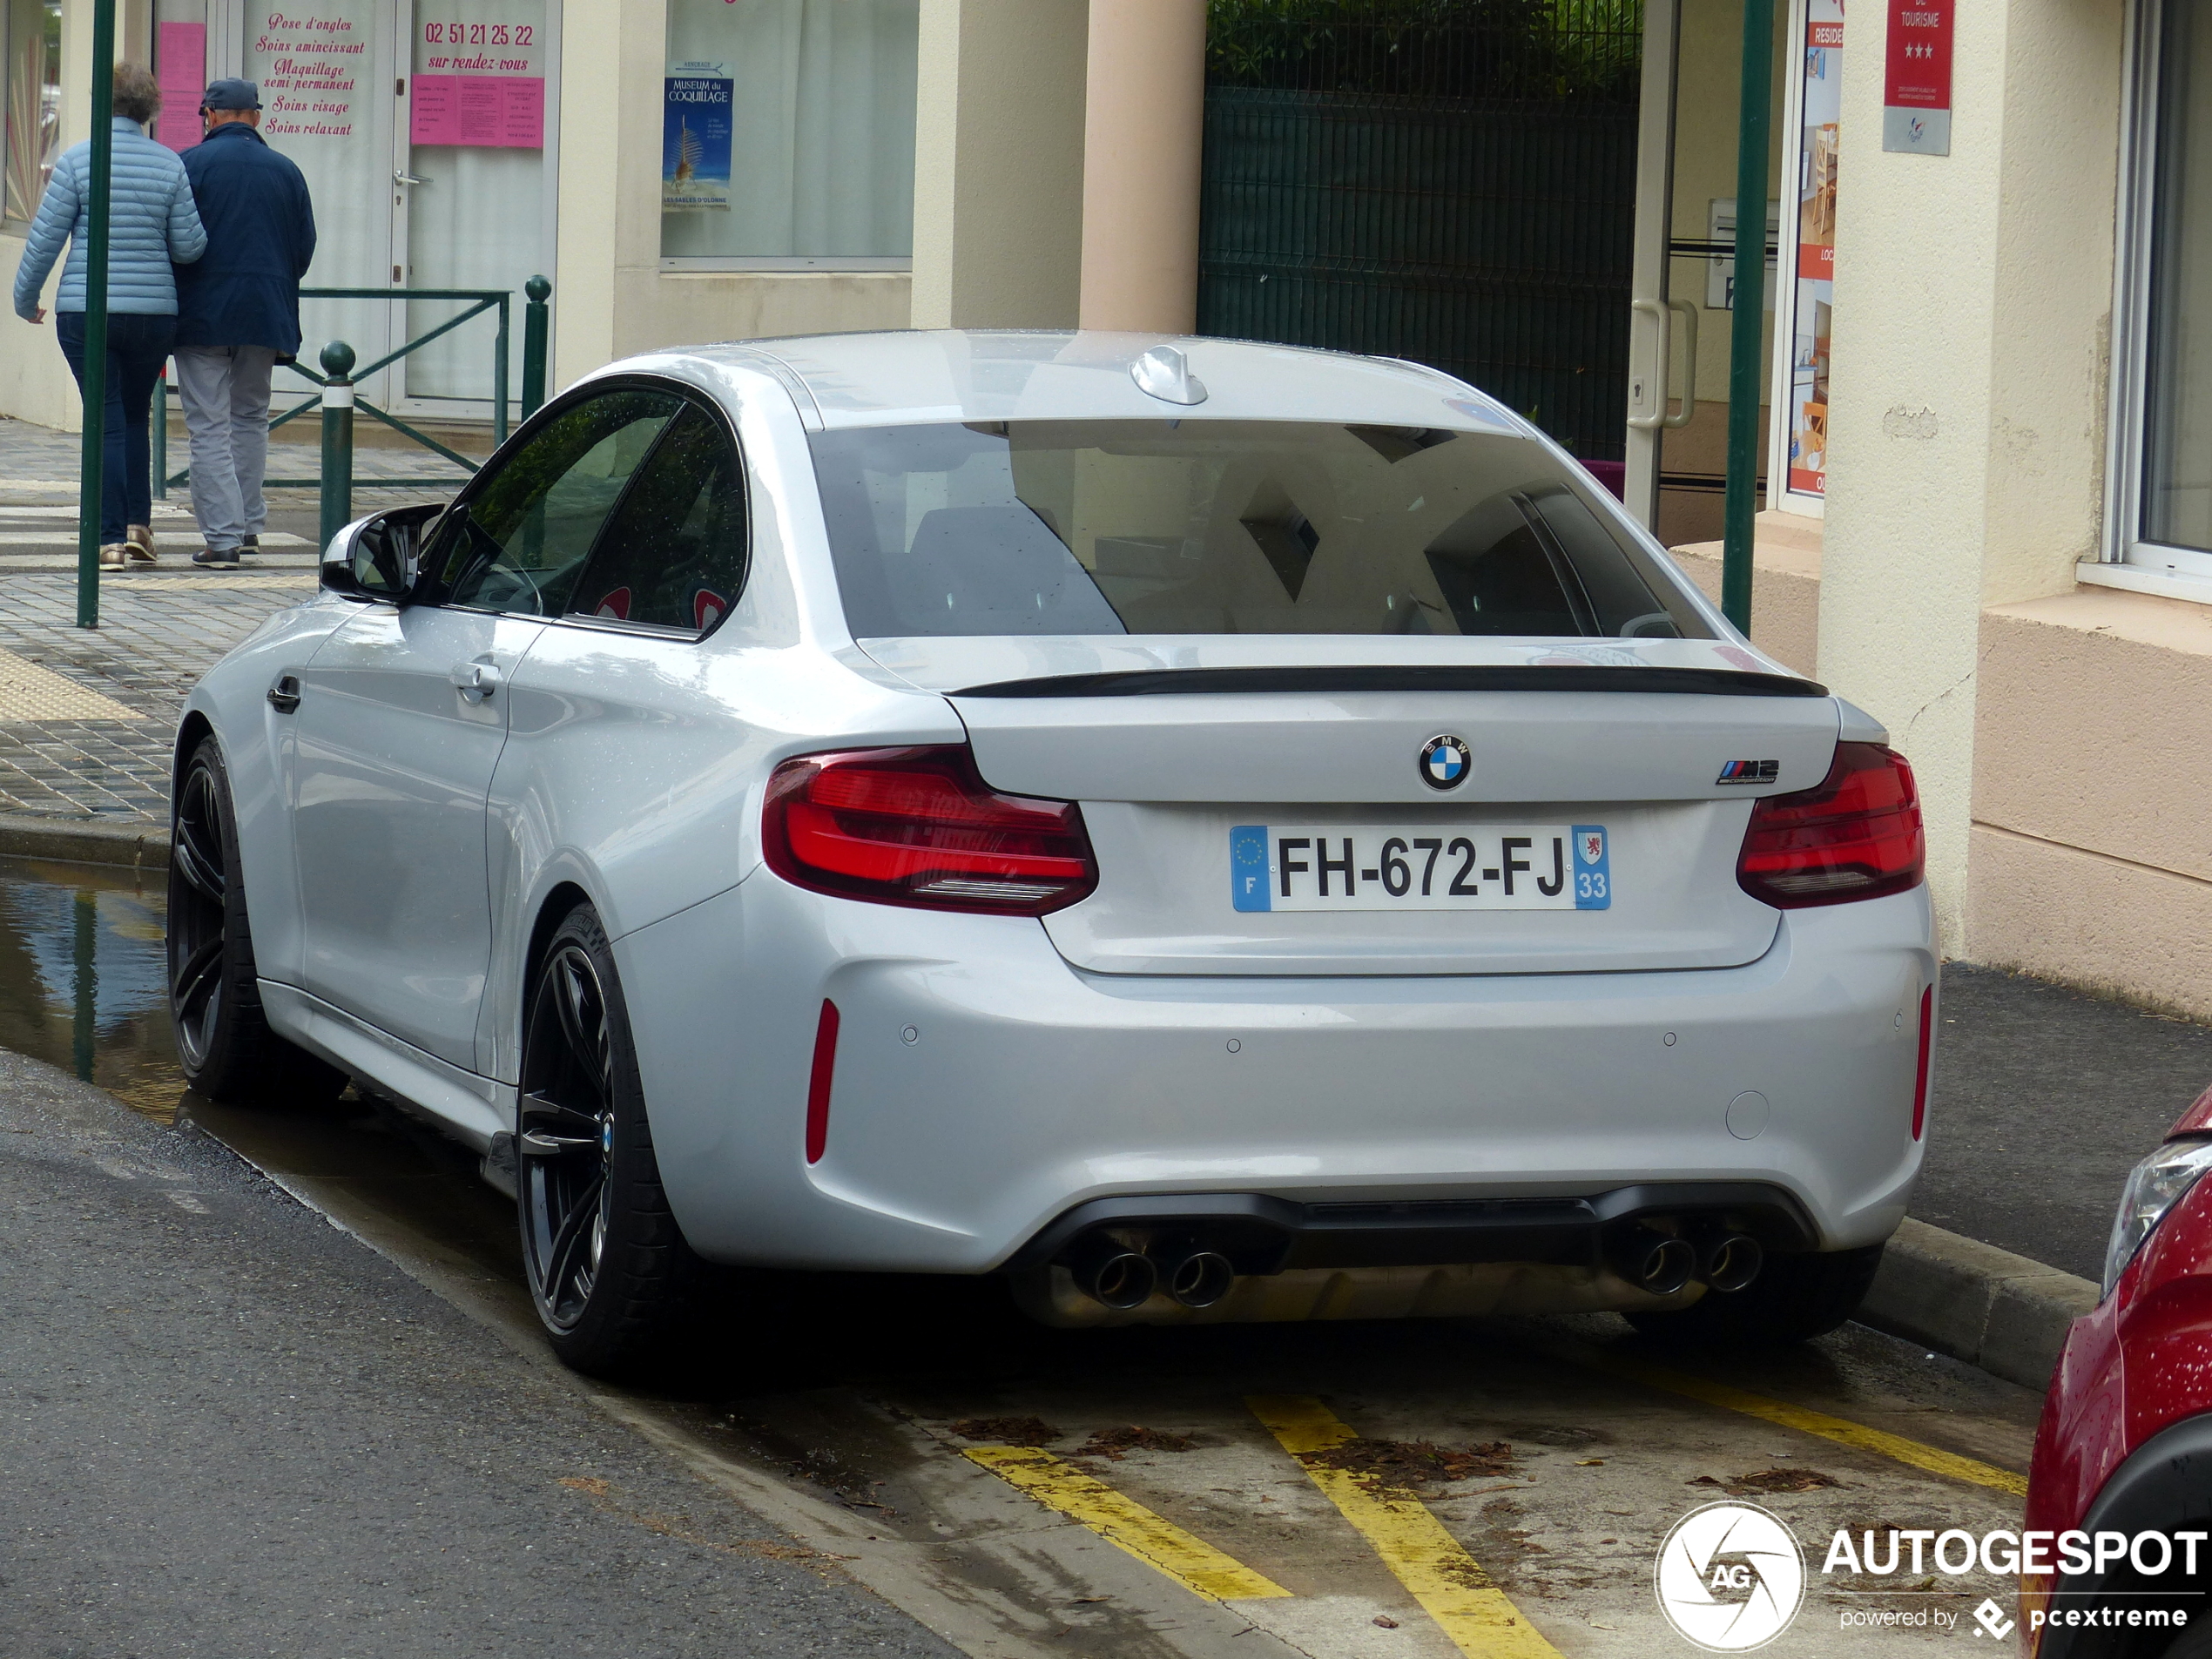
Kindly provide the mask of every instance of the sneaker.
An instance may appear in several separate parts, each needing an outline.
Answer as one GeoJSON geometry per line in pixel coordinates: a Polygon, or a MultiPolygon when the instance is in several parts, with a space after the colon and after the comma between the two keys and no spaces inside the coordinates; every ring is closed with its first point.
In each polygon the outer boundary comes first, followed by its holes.
{"type": "Polygon", "coordinates": [[[258,534],[247,533],[241,537],[241,551],[259,551],[258,534]]]}
{"type": "Polygon", "coordinates": [[[212,570],[235,570],[239,568],[239,560],[236,550],[219,550],[204,548],[193,555],[192,562],[195,568],[212,570]]]}
{"type": "Polygon", "coordinates": [[[156,563],[155,543],[154,536],[150,526],[134,524],[127,527],[125,543],[131,558],[136,562],[149,564],[156,563]]]}
{"type": "Polygon", "coordinates": [[[120,570],[126,567],[127,561],[128,543],[118,543],[101,545],[98,554],[98,563],[103,570],[120,570]]]}

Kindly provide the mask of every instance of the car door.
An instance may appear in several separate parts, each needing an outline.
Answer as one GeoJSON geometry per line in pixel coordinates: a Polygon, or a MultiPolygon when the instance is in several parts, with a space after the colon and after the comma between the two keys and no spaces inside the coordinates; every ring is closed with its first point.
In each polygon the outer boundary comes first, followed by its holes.
{"type": "Polygon", "coordinates": [[[628,927],[691,901],[713,887],[701,864],[715,865],[742,836],[732,813],[745,793],[726,785],[749,737],[741,713],[714,689],[717,657],[698,643],[738,605],[746,581],[748,543],[744,466],[725,417],[692,401],[670,424],[597,539],[586,569],[569,593],[567,615],[549,627],[512,686],[510,738],[492,786],[489,840],[497,953],[479,1042],[485,1074],[511,1082],[531,896],[542,892],[549,861],[590,880],[610,928],[628,927]]]}
{"type": "Polygon", "coordinates": [[[622,388],[576,398],[478,475],[430,536],[410,604],[366,605],[318,651],[300,677],[293,805],[305,933],[303,987],[311,994],[425,1052],[471,1070],[491,936],[485,842],[486,796],[509,730],[509,680],[551,617],[563,614],[594,539],[681,401],[671,395],[622,388]]]}

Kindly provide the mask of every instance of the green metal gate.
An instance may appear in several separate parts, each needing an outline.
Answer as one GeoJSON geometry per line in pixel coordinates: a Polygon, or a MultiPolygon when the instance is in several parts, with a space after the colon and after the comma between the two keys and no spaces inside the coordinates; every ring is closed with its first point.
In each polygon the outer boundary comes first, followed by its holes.
{"type": "Polygon", "coordinates": [[[1212,0],[1210,28],[1198,309],[1201,332],[1414,359],[1467,379],[1521,411],[1583,458],[1618,461],[1623,448],[1641,36],[1641,0],[1212,0]]]}

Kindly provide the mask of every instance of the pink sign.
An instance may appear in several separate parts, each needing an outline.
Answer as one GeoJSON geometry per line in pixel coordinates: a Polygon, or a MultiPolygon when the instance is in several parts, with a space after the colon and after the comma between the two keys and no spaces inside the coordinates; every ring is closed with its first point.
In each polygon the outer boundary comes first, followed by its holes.
{"type": "Polygon", "coordinates": [[[544,78],[465,75],[417,75],[412,82],[410,140],[417,145],[543,148],[544,78]]]}
{"type": "Polygon", "coordinates": [[[197,111],[206,86],[206,24],[199,23],[164,23],[158,25],[157,39],[158,84],[163,99],[152,134],[158,142],[179,152],[199,143],[202,136],[202,122],[197,111]]]}

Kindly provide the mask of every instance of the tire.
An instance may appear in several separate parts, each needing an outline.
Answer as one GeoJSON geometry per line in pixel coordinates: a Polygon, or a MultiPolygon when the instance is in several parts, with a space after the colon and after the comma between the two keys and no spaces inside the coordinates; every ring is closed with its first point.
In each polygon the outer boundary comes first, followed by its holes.
{"type": "Polygon", "coordinates": [[[180,1063],[192,1089],[216,1101],[278,1104],[327,1104],[345,1089],[347,1076],[272,1031],[261,1006],[231,788],[219,745],[212,736],[202,740],[188,759],[173,801],[165,944],[171,1010],[180,1063]]]}
{"type": "Polygon", "coordinates": [[[516,1136],[518,1217],[526,1274],[542,1326],[556,1355],[575,1370],[602,1377],[631,1376],[661,1359],[703,1271],[671,1212],[659,1174],[634,1049],[611,949],[594,910],[586,904],[573,910],[553,933],[529,978],[516,1136]]]}
{"type": "Polygon", "coordinates": [[[1777,1348],[1793,1345],[1835,1330],[1853,1317],[1871,1284],[1885,1247],[1878,1244],[1844,1251],[1770,1256],[1759,1275],[1742,1290],[1725,1293],[1709,1291],[1696,1304],[1681,1310],[1631,1312],[1625,1316],[1643,1334],[1671,1343],[1723,1348],[1777,1348]]]}

